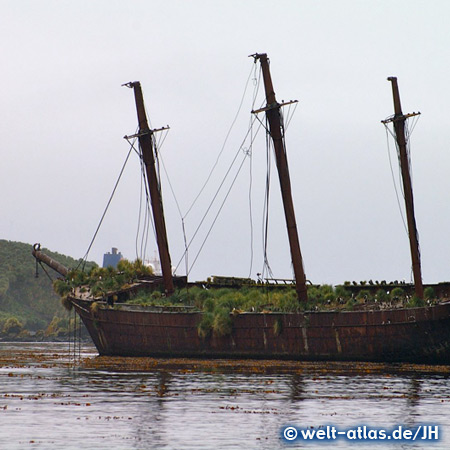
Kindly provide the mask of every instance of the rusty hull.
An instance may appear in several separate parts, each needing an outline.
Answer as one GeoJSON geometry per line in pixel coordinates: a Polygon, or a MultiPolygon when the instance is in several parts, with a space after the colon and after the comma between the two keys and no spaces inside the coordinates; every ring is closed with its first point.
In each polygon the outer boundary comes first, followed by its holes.
{"type": "Polygon", "coordinates": [[[198,336],[197,327],[202,317],[202,312],[168,312],[148,311],[144,309],[124,309],[100,307],[94,312],[89,308],[92,302],[73,298],[72,302],[88,330],[100,355],[119,356],[141,356],[278,359],[305,360],[405,362],[450,364],[450,302],[428,307],[371,311],[336,312],[274,313],[243,313],[232,316],[233,326],[231,335],[219,337],[212,334],[203,340],[198,336]]]}

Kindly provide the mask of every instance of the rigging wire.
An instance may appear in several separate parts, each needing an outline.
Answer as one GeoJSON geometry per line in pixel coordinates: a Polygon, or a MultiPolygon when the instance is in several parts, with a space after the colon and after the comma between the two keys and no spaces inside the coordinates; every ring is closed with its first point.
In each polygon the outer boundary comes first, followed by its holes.
{"type": "MultiPolygon", "coordinates": [[[[247,156],[250,160],[250,172],[251,174],[252,151],[254,140],[260,128],[259,125],[255,133],[253,132],[254,128],[255,118],[251,116],[249,127],[243,141],[220,186],[213,199],[214,201],[230,171],[241,149],[244,153],[244,157],[234,177],[210,227],[204,239],[196,256],[193,261],[187,274],[189,274],[196,262],[218,218],[229,195],[242,168],[247,156]],[[244,144],[250,134],[250,143],[248,148],[244,148],[244,144]]],[[[256,99],[260,84],[261,70],[260,72],[259,79],[256,84],[253,95],[252,109],[253,109],[256,99]]],[[[251,254],[253,251],[253,234],[251,213],[250,211],[251,231],[251,254]]],[[[249,195],[249,202],[251,208],[251,182],[250,180],[249,195]]],[[[253,253],[251,256],[250,275],[251,273],[253,253]]],[[[204,219],[209,211],[209,207],[208,210],[204,217],[204,219]]],[[[242,100],[239,109],[241,108],[243,99],[242,100]]],[[[247,79],[246,89],[248,84],[248,80],[247,79]]],[[[210,205],[212,207],[212,201],[210,205]]],[[[234,121],[235,123],[236,117],[234,121]]],[[[192,238],[190,244],[192,242],[192,238]]]]}
{"type": "MultiPolygon", "coordinates": [[[[160,180],[160,172],[159,163],[160,161],[168,181],[170,189],[174,198],[178,211],[180,215],[183,235],[185,249],[181,258],[174,271],[175,273],[184,257],[185,261],[186,273],[188,272],[188,251],[191,244],[210,209],[218,193],[217,193],[194,234],[188,244],[186,233],[185,220],[201,195],[212,176],[215,169],[225,148],[226,144],[240,112],[243,104],[251,76],[253,72],[253,66],[252,68],[246,82],[243,94],[241,98],[239,106],[231,125],[226,135],[223,145],[209,174],[205,182],[197,195],[185,214],[183,215],[169,176],[161,154],[155,149],[156,156],[158,163],[158,170],[159,182],[160,180]]],[[[158,142],[158,147],[160,142],[163,143],[167,135],[166,133],[163,139],[158,142]]],[[[239,152],[238,151],[231,165],[233,165],[239,152]]],[[[225,178],[218,189],[220,190],[225,180],[225,178]]]]}
{"type": "MultiPolygon", "coordinates": [[[[272,278],[274,278],[273,272],[270,265],[268,256],[269,218],[268,214],[269,210],[271,171],[271,157],[273,148],[273,144],[270,138],[271,134],[268,125],[265,126],[266,132],[266,159],[267,163],[266,186],[266,190],[263,214],[263,239],[264,261],[262,273],[263,280],[265,272],[272,278]]],[[[284,155],[286,153],[285,140],[285,133],[286,129],[284,115],[282,109],[279,110],[280,118],[281,136],[284,155]]],[[[292,118],[292,115],[288,120],[289,123],[292,118]]],[[[293,265],[291,262],[291,268],[293,272],[293,265]]],[[[267,122],[267,115],[266,117],[266,124],[267,122]]],[[[289,109],[288,111],[288,117],[289,115],[289,109]]],[[[294,272],[293,277],[295,278],[294,272]]],[[[295,112],[294,108],[293,114],[295,112]]]]}
{"type": "MultiPolygon", "coordinates": [[[[248,151],[248,155],[250,160],[249,165],[249,190],[248,195],[249,211],[250,233],[250,262],[249,267],[248,278],[251,278],[252,268],[253,270],[254,246],[253,214],[252,201],[253,173],[253,125],[254,121],[251,115],[250,118],[250,145],[248,151]]],[[[254,88],[253,93],[252,110],[254,110],[255,105],[260,85],[262,70],[260,66],[259,75],[257,79],[256,74],[257,66],[255,63],[254,68],[254,76],[253,80],[254,88]]]]}
{"type": "Polygon", "coordinates": [[[139,256],[139,238],[142,219],[141,220],[142,213],[143,199],[144,183],[145,179],[143,175],[142,160],[142,156],[139,151],[138,153],[138,158],[139,156],[141,174],[140,181],[140,186],[139,207],[138,214],[137,227],[135,243],[136,258],[140,257],[139,256]]]}
{"type": "MultiPolygon", "coordinates": [[[[241,98],[239,106],[234,118],[226,135],[224,142],[215,162],[212,167],[208,176],[205,182],[197,195],[188,209],[184,216],[185,219],[190,212],[205,188],[211,178],[214,171],[224,150],[229,137],[238,117],[242,107],[244,101],[248,86],[252,74],[254,69],[252,67],[249,75],[246,82],[243,94],[241,98]]],[[[255,63],[256,66],[256,60],[255,63]]]]}
{"type": "MultiPolygon", "coordinates": [[[[36,263],[40,265],[44,272],[52,283],[53,283],[54,280],[53,279],[45,267],[42,263],[42,261],[38,261],[36,258],[36,263]]],[[[37,266],[36,268],[36,274],[37,272],[37,266]]]]}
{"type": "MultiPolygon", "coordinates": [[[[413,120],[411,129],[409,126],[408,122],[405,122],[406,144],[406,148],[408,160],[408,164],[409,174],[411,181],[411,186],[413,183],[413,177],[412,164],[410,144],[410,138],[415,127],[418,121],[420,116],[418,115],[413,117],[417,120],[413,120]]],[[[418,256],[420,261],[421,250],[419,242],[420,242],[418,230],[416,226],[415,220],[414,219],[415,232],[417,243],[418,256]]],[[[411,281],[413,278],[413,270],[411,266],[411,281]]]]}
{"type": "MultiPolygon", "coordinates": [[[[249,127],[241,145],[240,146],[233,159],[212,199],[207,209],[190,240],[187,245],[187,248],[181,257],[178,263],[175,268],[175,272],[181,263],[192,243],[198,233],[214,203],[226,181],[237,159],[243,148],[243,146],[247,138],[251,131],[251,127],[249,127]]],[[[255,138],[260,128],[259,126],[253,138],[255,138]]],[[[189,273],[192,269],[192,264],[189,271],[189,273]]],[[[198,254],[196,258],[198,258],[198,254]]]]}
{"type": "MultiPolygon", "coordinates": [[[[392,165],[390,154],[389,140],[388,131],[394,139],[396,146],[397,153],[399,165],[399,179],[402,179],[401,169],[401,165],[400,150],[396,139],[395,128],[392,132],[386,123],[384,123],[386,131],[388,151],[389,160],[391,168],[391,172],[392,176],[397,199],[397,201],[405,231],[409,239],[409,233],[402,208],[400,203],[393,170],[392,165]]],[[[409,127],[407,121],[405,121],[405,135],[406,151],[408,163],[408,170],[412,186],[412,172],[411,159],[410,142],[410,138],[415,127],[417,123],[419,116],[415,116],[416,118],[413,122],[411,129],[409,127]]],[[[419,235],[416,225],[415,228],[415,233],[417,241],[418,252],[419,260],[421,255],[419,240],[419,235]]],[[[405,199],[405,194],[402,183],[399,183],[401,187],[402,193],[403,198],[405,199]]],[[[413,270],[411,266],[410,280],[414,279],[413,278],[413,270]]]]}
{"type": "Polygon", "coordinates": [[[243,158],[241,163],[223,200],[219,209],[206,235],[205,239],[204,239],[196,256],[187,274],[188,276],[197,260],[215,224],[224,205],[239,174],[245,162],[248,155],[244,154],[244,158],[243,158]]]}
{"type": "Polygon", "coordinates": [[[77,266],[77,270],[82,263],[82,269],[84,272],[85,265],[87,261],[88,256],[94,242],[101,226],[108,210],[115,193],[129,158],[133,148],[133,146],[131,146],[125,159],[125,161],[122,167],[110,197],[108,201],[99,223],[92,239],[84,256],[77,266]]]}
{"type": "Polygon", "coordinates": [[[263,260],[262,279],[269,277],[273,279],[273,273],[270,266],[267,249],[268,249],[268,241],[269,219],[270,186],[271,180],[271,148],[270,133],[267,124],[267,115],[266,117],[266,123],[265,127],[266,131],[266,182],[264,202],[263,211],[263,228],[262,232],[263,236],[263,260]]]}
{"type": "Polygon", "coordinates": [[[298,102],[295,102],[294,104],[292,114],[291,111],[292,104],[290,104],[288,109],[286,121],[286,125],[283,129],[287,130],[294,115],[298,106],[298,102]]]}
{"type": "MultiPolygon", "coordinates": [[[[144,161],[143,162],[143,157],[141,154],[141,172],[144,186],[145,190],[145,207],[144,224],[144,228],[141,240],[141,260],[144,261],[150,226],[150,222],[152,225],[153,233],[156,241],[156,228],[153,216],[151,212],[151,200],[148,185],[147,173],[144,161]]],[[[158,191],[159,189],[159,182],[158,184],[158,191]]]]}
{"type": "Polygon", "coordinates": [[[185,224],[185,218],[184,218],[177,198],[167,170],[161,151],[159,155],[162,167],[165,174],[173,197],[181,220],[182,231],[185,250],[185,266],[186,274],[188,271],[188,247],[186,231],[185,224]]]}
{"type": "MultiPolygon", "coordinates": [[[[407,234],[408,234],[407,226],[406,223],[403,210],[401,204],[397,187],[397,185],[394,173],[392,161],[391,156],[391,152],[389,142],[389,137],[388,133],[395,137],[393,133],[389,128],[387,124],[383,124],[385,125],[386,132],[387,144],[388,155],[393,184],[396,196],[397,202],[397,203],[404,228],[407,234]]],[[[402,195],[404,198],[403,190],[402,188],[402,195]]]]}
{"type": "Polygon", "coordinates": [[[141,148],[136,149],[135,145],[136,137],[131,143],[128,138],[128,141],[139,158],[140,164],[141,175],[140,192],[139,209],[135,245],[136,257],[144,261],[148,238],[148,233],[150,226],[150,219],[152,223],[154,235],[156,236],[156,232],[152,216],[150,210],[150,204],[151,206],[146,178],[146,171],[141,148]],[[145,201],[144,218],[142,221],[143,191],[145,192],[145,201]],[[139,244],[139,238],[141,226],[142,222],[142,236],[139,244]],[[140,245],[140,251],[138,250],[140,245]]]}

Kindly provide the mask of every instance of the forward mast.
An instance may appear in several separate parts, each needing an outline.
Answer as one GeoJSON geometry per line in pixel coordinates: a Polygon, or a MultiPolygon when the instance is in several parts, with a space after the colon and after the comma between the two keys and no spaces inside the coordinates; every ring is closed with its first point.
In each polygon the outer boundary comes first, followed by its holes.
{"type": "Polygon", "coordinates": [[[125,84],[128,87],[133,88],[134,92],[139,126],[139,130],[137,135],[142,153],[142,157],[146,170],[147,179],[150,195],[156,235],[165,291],[169,295],[174,292],[174,284],[173,280],[171,262],[164,216],[161,189],[155,166],[155,152],[154,132],[160,130],[153,130],[149,129],[140,82],[136,81],[125,84]]]}

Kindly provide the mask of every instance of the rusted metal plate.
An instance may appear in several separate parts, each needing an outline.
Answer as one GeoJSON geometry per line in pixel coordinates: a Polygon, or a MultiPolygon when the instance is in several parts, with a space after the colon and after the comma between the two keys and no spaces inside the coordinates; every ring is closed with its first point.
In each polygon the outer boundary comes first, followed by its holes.
{"type": "Polygon", "coordinates": [[[201,320],[202,312],[169,312],[125,311],[118,309],[99,308],[95,313],[90,311],[90,301],[72,299],[76,309],[86,326],[98,350],[101,355],[133,356],[171,356],[286,359],[301,360],[405,361],[450,364],[450,303],[440,304],[431,307],[396,310],[340,312],[280,313],[265,314],[261,313],[243,313],[232,317],[233,327],[230,335],[220,337],[213,334],[204,339],[199,338],[197,327],[201,320]],[[275,327],[277,321],[282,326],[275,327]]]}

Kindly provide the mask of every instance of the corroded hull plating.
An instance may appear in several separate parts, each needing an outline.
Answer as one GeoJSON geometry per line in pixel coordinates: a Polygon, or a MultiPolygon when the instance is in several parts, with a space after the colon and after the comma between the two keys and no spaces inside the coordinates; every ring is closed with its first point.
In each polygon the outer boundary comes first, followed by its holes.
{"type": "Polygon", "coordinates": [[[88,330],[100,354],[115,356],[138,356],[248,358],[308,360],[340,360],[450,364],[450,302],[429,307],[372,311],[284,313],[244,313],[233,316],[233,326],[231,335],[218,337],[213,334],[203,340],[198,336],[197,327],[202,317],[202,312],[160,312],[141,310],[126,310],[114,308],[99,308],[93,313],[90,307],[91,302],[73,298],[72,302],[88,330]]]}

